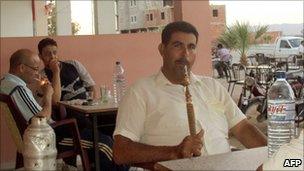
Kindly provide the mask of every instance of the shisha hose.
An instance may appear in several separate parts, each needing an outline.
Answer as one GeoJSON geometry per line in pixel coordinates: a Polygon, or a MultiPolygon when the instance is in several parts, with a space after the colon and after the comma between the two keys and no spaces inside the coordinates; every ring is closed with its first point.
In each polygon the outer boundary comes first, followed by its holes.
{"type": "Polygon", "coordinates": [[[189,90],[190,80],[187,67],[185,64],[184,69],[185,72],[183,85],[185,88],[185,92],[186,104],[188,120],[190,135],[196,135],[196,122],[193,105],[192,102],[191,95],[189,90]]]}

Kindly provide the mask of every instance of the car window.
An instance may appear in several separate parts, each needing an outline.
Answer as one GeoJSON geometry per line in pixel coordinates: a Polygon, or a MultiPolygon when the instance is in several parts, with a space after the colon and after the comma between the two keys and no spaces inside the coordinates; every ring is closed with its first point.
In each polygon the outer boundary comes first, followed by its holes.
{"type": "Polygon", "coordinates": [[[289,41],[292,47],[295,48],[299,47],[300,44],[302,40],[300,39],[290,39],[289,41]]]}
{"type": "Polygon", "coordinates": [[[281,48],[291,48],[287,41],[285,40],[281,40],[280,47],[281,48]]]}

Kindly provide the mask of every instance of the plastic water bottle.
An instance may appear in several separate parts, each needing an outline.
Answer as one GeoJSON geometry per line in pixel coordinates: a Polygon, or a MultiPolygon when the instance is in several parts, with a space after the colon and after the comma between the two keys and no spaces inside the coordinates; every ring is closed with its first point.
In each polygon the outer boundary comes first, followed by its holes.
{"type": "Polygon", "coordinates": [[[115,104],[119,104],[125,92],[125,88],[126,82],[124,74],[124,70],[120,62],[118,60],[116,63],[114,72],[113,77],[113,84],[114,102],[115,104]]]}
{"type": "Polygon", "coordinates": [[[277,71],[276,74],[276,80],[274,84],[270,88],[268,92],[268,102],[267,100],[268,107],[267,111],[268,121],[268,157],[271,157],[276,150],[278,150],[281,145],[290,142],[291,139],[294,138],[295,132],[295,99],[293,90],[289,84],[286,80],[286,74],[282,71],[277,71]]]}

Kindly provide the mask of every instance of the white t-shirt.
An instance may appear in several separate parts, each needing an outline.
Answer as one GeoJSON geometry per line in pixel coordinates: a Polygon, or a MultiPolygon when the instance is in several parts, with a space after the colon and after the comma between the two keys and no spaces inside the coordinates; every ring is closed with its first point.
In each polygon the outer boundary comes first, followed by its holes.
{"type": "Polygon", "coordinates": [[[217,51],[217,55],[220,59],[222,61],[226,62],[230,61],[231,57],[229,50],[225,48],[222,48],[217,51]]]}
{"type": "MultiPolygon", "coordinates": [[[[181,85],[172,84],[161,71],[157,74],[146,78],[139,81],[129,88],[124,97],[119,107],[114,135],[121,135],[134,141],[150,145],[161,146],[171,146],[180,144],[185,137],[189,135],[189,133],[184,87],[181,85]]],[[[228,142],[228,130],[245,118],[244,114],[240,111],[224,87],[214,79],[207,77],[196,76],[191,73],[190,78],[190,91],[192,98],[196,118],[197,132],[199,132],[201,128],[204,129],[204,147],[201,154],[214,154],[228,152],[230,151],[230,146],[228,142]]]]}
{"type": "Polygon", "coordinates": [[[289,144],[282,145],[276,153],[270,159],[263,163],[263,170],[304,170],[304,163],[303,165],[304,159],[304,153],[303,149],[304,143],[303,145],[304,139],[303,140],[304,129],[302,129],[302,130],[299,137],[295,139],[292,139],[289,144]],[[285,158],[286,159],[301,159],[302,161],[301,165],[300,165],[297,167],[284,167],[285,158]]]}

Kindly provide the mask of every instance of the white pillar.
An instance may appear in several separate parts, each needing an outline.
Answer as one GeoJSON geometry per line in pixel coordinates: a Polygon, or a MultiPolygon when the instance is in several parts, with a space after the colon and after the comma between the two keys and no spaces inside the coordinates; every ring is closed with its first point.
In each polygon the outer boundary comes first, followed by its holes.
{"type": "Polygon", "coordinates": [[[72,35],[71,17],[71,5],[70,0],[56,0],[55,5],[56,3],[56,15],[57,13],[56,19],[57,35],[72,35]]]}
{"type": "Polygon", "coordinates": [[[94,15],[94,22],[93,20],[94,26],[94,31],[95,35],[98,35],[99,33],[98,22],[99,24],[98,19],[98,12],[99,14],[98,5],[98,1],[97,0],[93,0],[93,5],[94,9],[93,7],[94,13],[93,17],[94,15]]]}
{"type": "Polygon", "coordinates": [[[0,12],[0,26],[1,24],[0,33],[1,37],[29,37],[33,36],[33,29],[32,10],[31,1],[6,1],[0,0],[1,7],[0,12]]]}
{"type": "Polygon", "coordinates": [[[111,0],[112,1],[103,0],[99,0],[101,1],[97,1],[97,7],[98,13],[97,11],[98,20],[97,24],[98,30],[98,34],[116,34],[115,23],[115,2],[111,0]]]}
{"type": "Polygon", "coordinates": [[[35,6],[36,22],[36,36],[47,36],[48,34],[47,17],[47,15],[45,13],[45,5],[46,5],[45,1],[37,0],[35,0],[35,6]]]}

